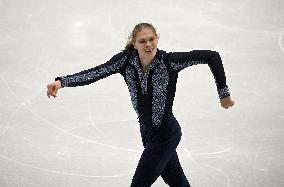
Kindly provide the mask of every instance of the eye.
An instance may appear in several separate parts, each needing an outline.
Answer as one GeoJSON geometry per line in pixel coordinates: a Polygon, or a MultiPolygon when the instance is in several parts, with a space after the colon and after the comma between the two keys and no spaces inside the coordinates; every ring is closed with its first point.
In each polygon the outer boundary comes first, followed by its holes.
{"type": "Polygon", "coordinates": [[[138,42],[140,43],[145,43],[145,41],[143,40],[141,41],[138,42]]]}
{"type": "Polygon", "coordinates": [[[154,38],[152,38],[148,41],[152,41],[150,42],[154,41],[154,38]]]}

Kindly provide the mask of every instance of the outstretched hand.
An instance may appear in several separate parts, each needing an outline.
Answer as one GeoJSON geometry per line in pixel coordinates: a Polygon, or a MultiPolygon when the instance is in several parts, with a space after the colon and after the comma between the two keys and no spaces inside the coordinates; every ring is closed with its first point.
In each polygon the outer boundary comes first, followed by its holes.
{"type": "Polygon", "coordinates": [[[52,96],[55,97],[53,98],[57,97],[57,93],[58,89],[62,88],[61,87],[61,83],[58,79],[58,81],[53,82],[47,85],[47,95],[49,99],[51,95],[52,96]]]}
{"type": "Polygon", "coordinates": [[[220,99],[221,106],[226,109],[230,108],[231,107],[235,104],[235,101],[232,100],[231,96],[230,96],[220,99]]]}

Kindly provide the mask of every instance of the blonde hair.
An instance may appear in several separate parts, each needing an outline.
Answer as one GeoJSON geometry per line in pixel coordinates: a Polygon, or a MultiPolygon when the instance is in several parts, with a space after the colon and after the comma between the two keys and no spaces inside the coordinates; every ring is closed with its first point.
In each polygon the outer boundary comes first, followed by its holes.
{"type": "Polygon", "coordinates": [[[136,36],[138,32],[145,28],[150,28],[158,39],[159,37],[159,35],[158,35],[155,27],[150,23],[140,23],[136,25],[129,36],[128,37],[127,43],[124,50],[134,50],[134,46],[133,44],[135,41],[136,36]]]}

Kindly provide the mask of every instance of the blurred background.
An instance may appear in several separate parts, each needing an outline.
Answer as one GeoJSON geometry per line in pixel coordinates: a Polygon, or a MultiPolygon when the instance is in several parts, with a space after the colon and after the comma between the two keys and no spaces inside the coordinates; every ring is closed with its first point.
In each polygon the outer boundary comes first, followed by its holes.
{"type": "MultiPolygon", "coordinates": [[[[196,49],[208,49],[218,51],[222,58],[231,94],[236,103],[230,110],[221,109],[213,77],[207,65],[199,65],[187,68],[180,73],[177,88],[173,111],[182,128],[183,137],[177,150],[184,170],[192,186],[201,187],[227,187],[284,186],[284,135],[283,77],[284,65],[284,0],[278,0],[226,0],[163,0],[151,1],[77,0],[0,0],[0,169],[0,187],[24,186],[33,187],[86,187],[90,186],[109,187],[119,187],[130,186],[131,180],[143,149],[136,114],[132,107],[127,87],[121,75],[116,74],[84,87],[66,88],[59,90],[57,98],[48,99],[46,95],[46,86],[58,76],[72,74],[102,64],[124,48],[128,35],[138,22],[152,22],[160,34],[159,48],[166,51],[188,51],[196,49]]],[[[167,187],[161,177],[152,187],[167,187]]]]}

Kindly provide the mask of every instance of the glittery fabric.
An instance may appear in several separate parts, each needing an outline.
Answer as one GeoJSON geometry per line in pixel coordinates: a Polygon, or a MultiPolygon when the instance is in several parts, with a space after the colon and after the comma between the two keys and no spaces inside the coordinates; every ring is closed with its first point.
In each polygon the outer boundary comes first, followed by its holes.
{"type": "Polygon", "coordinates": [[[63,87],[68,87],[83,86],[92,83],[116,73],[120,73],[124,78],[129,90],[133,107],[138,116],[139,122],[150,125],[158,126],[163,124],[167,117],[172,115],[172,108],[175,95],[178,73],[182,70],[190,66],[201,64],[207,64],[212,72],[216,85],[219,98],[229,97],[230,93],[228,86],[226,84],[226,79],[221,57],[217,52],[208,50],[196,50],[188,52],[173,52],[168,53],[162,50],[158,50],[153,60],[149,65],[144,73],[142,72],[141,63],[139,57],[138,52],[135,50],[130,52],[128,51],[121,52],[113,56],[110,60],[105,63],[90,69],[82,71],[76,74],[58,77],[54,80],[60,80],[63,87]]]}

